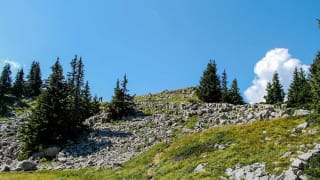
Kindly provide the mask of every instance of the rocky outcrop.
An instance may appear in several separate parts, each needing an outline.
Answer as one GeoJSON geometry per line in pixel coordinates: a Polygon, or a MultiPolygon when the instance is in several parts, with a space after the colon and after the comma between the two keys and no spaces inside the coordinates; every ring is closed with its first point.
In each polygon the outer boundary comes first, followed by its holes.
{"type": "MultiPolygon", "coordinates": [[[[240,165],[236,165],[235,169],[229,168],[226,171],[226,175],[230,178],[228,179],[237,180],[253,180],[257,179],[276,180],[294,180],[307,179],[307,178],[303,173],[303,168],[309,161],[312,157],[313,156],[320,152],[320,144],[316,144],[314,149],[300,155],[296,158],[291,159],[291,163],[289,169],[285,171],[280,175],[279,176],[273,175],[272,175],[266,171],[264,163],[255,163],[252,165],[245,166],[241,167],[240,165]]],[[[286,153],[286,157],[290,154],[292,154],[291,151],[290,153],[286,153]]]]}

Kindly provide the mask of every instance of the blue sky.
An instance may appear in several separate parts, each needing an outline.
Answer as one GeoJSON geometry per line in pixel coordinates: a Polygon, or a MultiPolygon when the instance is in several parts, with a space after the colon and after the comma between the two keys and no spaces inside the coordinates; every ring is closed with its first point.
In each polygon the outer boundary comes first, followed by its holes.
{"type": "Polygon", "coordinates": [[[272,70],[283,71],[281,78],[284,82],[289,80],[284,76],[291,77],[290,73],[293,65],[304,67],[312,62],[319,48],[320,31],[315,19],[320,17],[320,1],[310,0],[303,1],[293,0],[263,0],[259,1],[249,0],[234,1],[228,0],[203,0],[199,1],[165,0],[158,1],[152,0],[97,0],[93,1],[85,0],[46,0],[12,0],[8,1],[0,0],[0,66],[7,62],[14,62],[28,70],[32,61],[36,60],[40,62],[44,79],[51,72],[50,68],[58,56],[67,72],[69,69],[69,63],[75,54],[83,58],[86,68],[86,79],[90,82],[92,93],[103,96],[106,101],[111,98],[117,77],[121,79],[125,72],[128,76],[130,92],[138,95],[159,92],[166,89],[174,89],[198,85],[199,79],[210,58],[215,59],[220,73],[225,68],[230,83],[234,77],[238,79],[240,89],[248,102],[260,101],[264,81],[268,79],[272,70]]]}

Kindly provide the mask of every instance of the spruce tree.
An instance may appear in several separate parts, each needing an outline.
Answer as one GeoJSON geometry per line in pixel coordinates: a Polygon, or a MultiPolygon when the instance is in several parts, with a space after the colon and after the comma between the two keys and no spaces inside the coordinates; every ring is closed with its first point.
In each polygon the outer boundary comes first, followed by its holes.
{"type": "Polygon", "coordinates": [[[69,118],[68,106],[67,91],[67,85],[64,79],[62,66],[60,66],[59,57],[52,67],[52,73],[49,78],[45,86],[46,87],[43,93],[38,97],[36,106],[32,113],[32,114],[28,121],[24,126],[22,130],[23,137],[22,138],[24,143],[23,150],[23,157],[27,157],[33,152],[38,151],[47,146],[56,144],[60,144],[64,142],[69,138],[75,135],[75,130],[77,127],[70,123],[69,118]]]}
{"type": "Polygon", "coordinates": [[[23,69],[19,69],[21,70],[18,70],[12,90],[13,95],[19,98],[23,96],[24,94],[25,88],[24,73],[23,69]]]}
{"type": "Polygon", "coordinates": [[[31,67],[29,74],[27,76],[27,80],[26,84],[27,86],[26,91],[26,95],[30,97],[34,97],[38,96],[41,92],[42,82],[41,75],[41,71],[39,62],[33,61],[31,67]]]}
{"type": "Polygon", "coordinates": [[[229,101],[228,101],[229,103],[238,105],[239,104],[244,104],[243,98],[242,97],[240,93],[240,91],[238,87],[237,79],[234,79],[232,82],[232,84],[228,94],[229,94],[229,101]]]}
{"type": "Polygon", "coordinates": [[[319,114],[320,112],[320,75],[320,52],[319,50],[316,56],[316,57],[310,67],[310,81],[312,96],[313,103],[312,104],[313,108],[315,111],[315,112],[319,114]]]}
{"type": "Polygon", "coordinates": [[[6,64],[3,68],[0,78],[0,97],[3,97],[5,94],[10,93],[12,80],[11,75],[11,68],[10,64],[6,64]]]}
{"type": "Polygon", "coordinates": [[[230,101],[229,98],[229,91],[227,86],[228,86],[227,78],[227,74],[225,70],[224,70],[222,74],[221,81],[221,88],[222,102],[228,103],[230,101]]]}
{"type": "Polygon", "coordinates": [[[100,104],[97,96],[94,96],[94,97],[91,103],[91,110],[90,114],[93,115],[94,115],[100,112],[100,104]]]}
{"type": "Polygon", "coordinates": [[[128,92],[129,92],[127,88],[128,79],[127,78],[125,74],[124,77],[124,78],[121,84],[121,88],[120,85],[120,81],[118,80],[117,79],[116,86],[114,89],[114,95],[112,98],[112,100],[109,106],[109,112],[110,112],[113,119],[115,120],[119,120],[125,116],[131,115],[134,114],[135,110],[135,104],[133,100],[135,96],[131,96],[128,92]]]}
{"type": "Polygon", "coordinates": [[[280,83],[279,79],[279,75],[276,71],[273,76],[272,83],[268,83],[266,89],[267,95],[263,97],[265,98],[267,104],[271,104],[282,103],[284,99],[285,94],[282,85],[280,83]]]}
{"type": "Polygon", "coordinates": [[[308,108],[312,99],[312,97],[310,91],[310,84],[303,69],[301,67],[299,72],[298,69],[299,68],[295,68],[293,75],[293,79],[288,91],[288,101],[287,103],[289,107],[295,107],[304,108],[308,108]]]}
{"type": "Polygon", "coordinates": [[[83,119],[85,119],[93,115],[92,112],[92,102],[91,104],[92,99],[90,91],[90,89],[88,81],[86,81],[84,88],[81,94],[81,117],[82,115],[83,119]]]}
{"type": "Polygon", "coordinates": [[[217,69],[215,61],[210,60],[205,71],[204,70],[203,75],[200,80],[200,84],[197,89],[197,95],[199,99],[205,102],[213,103],[214,102],[220,102],[221,100],[221,91],[220,78],[217,74],[217,69]]]}

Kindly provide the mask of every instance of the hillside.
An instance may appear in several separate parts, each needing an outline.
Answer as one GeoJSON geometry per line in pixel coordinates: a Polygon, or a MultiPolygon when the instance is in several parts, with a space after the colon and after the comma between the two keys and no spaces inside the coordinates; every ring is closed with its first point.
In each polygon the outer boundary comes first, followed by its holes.
{"type": "MultiPolygon", "coordinates": [[[[307,111],[295,111],[284,106],[258,105],[240,105],[200,103],[195,96],[193,88],[167,91],[157,94],[136,97],[136,102],[142,114],[135,117],[128,117],[125,121],[105,123],[108,114],[102,113],[87,120],[87,124],[91,127],[91,131],[84,135],[76,142],[70,142],[64,147],[59,147],[56,157],[51,160],[33,158],[38,163],[36,168],[45,170],[32,173],[0,173],[1,179],[23,179],[27,178],[34,179],[99,179],[103,178],[110,179],[181,179],[200,178],[219,179],[227,176],[226,171],[231,176],[235,170],[248,165],[254,166],[266,175],[279,175],[290,167],[290,158],[294,158],[315,148],[315,144],[320,142],[319,125],[313,124],[304,127],[300,126],[306,121],[303,116],[292,117],[291,115],[299,115],[307,113],[307,111]],[[80,169],[81,170],[65,170],[65,169],[80,169]]],[[[16,154],[7,154],[0,154],[2,168],[6,163],[12,171],[17,165],[16,154]]],[[[8,143],[4,146],[3,141],[14,140],[15,133],[2,138],[1,153],[8,149],[12,149],[8,143]]],[[[1,132],[6,131],[7,126],[1,123],[1,132]]],[[[22,116],[16,115],[18,120],[22,116]]]]}

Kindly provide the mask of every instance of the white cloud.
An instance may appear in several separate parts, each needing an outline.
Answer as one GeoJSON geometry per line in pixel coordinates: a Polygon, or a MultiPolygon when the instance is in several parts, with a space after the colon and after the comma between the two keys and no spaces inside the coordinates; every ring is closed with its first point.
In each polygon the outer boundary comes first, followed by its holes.
{"type": "Polygon", "coordinates": [[[246,98],[249,103],[257,103],[265,101],[263,97],[265,95],[265,91],[267,83],[270,82],[275,71],[279,72],[279,77],[280,81],[284,88],[285,92],[287,92],[287,90],[290,85],[292,78],[292,74],[295,67],[302,68],[306,71],[308,71],[309,67],[308,65],[303,65],[299,59],[292,58],[287,49],[283,48],[276,48],[267,52],[265,56],[260,60],[256,64],[254,70],[255,75],[255,79],[252,81],[252,85],[246,89],[244,93],[246,98]]]}
{"type": "Polygon", "coordinates": [[[20,69],[21,67],[21,65],[17,62],[13,60],[5,59],[1,59],[0,62],[0,67],[2,67],[6,64],[10,64],[12,70],[15,70],[13,71],[20,69]]]}

